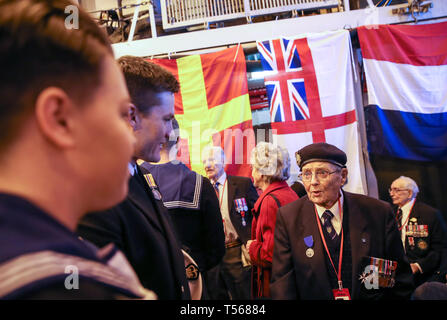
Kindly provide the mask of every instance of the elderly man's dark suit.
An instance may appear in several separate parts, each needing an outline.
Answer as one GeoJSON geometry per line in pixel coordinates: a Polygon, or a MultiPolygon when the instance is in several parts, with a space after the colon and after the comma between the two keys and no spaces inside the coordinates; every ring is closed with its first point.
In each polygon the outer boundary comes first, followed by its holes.
{"type": "MultiPolygon", "coordinates": [[[[221,263],[209,271],[207,275],[207,282],[214,286],[214,290],[210,291],[210,297],[213,299],[228,299],[228,291],[232,296],[232,298],[238,300],[250,298],[250,284],[251,268],[248,266],[243,268],[242,263],[234,263],[234,253],[239,252],[238,260],[242,253],[240,246],[236,248],[227,248],[226,253],[221,263]]],[[[252,215],[251,211],[258,197],[257,193],[250,178],[227,175],[227,183],[228,207],[230,219],[238,235],[238,237],[244,244],[251,238],[252,215]],[[246,223],[244,227],[242,221],[242,216],[237,210],[234,200],[241,198],[245,198],[248,208],[244,218],[246,223]]]]}
{"type": "Polygon", "coordinates": [[[190,293],[185,271],[183,255],[178,242],[174,234],[172,225],[168,214],[161,201],[155,199],[138,166],[138,170],[129,182],[129,192],[127,197],[123,202],[109,210],[102,212],[90,213],[84,217],[78,227],[78,234],[83,238],[88,240],[101,247],[111,242],[115,243],[124,253],[137,274],[143,286],[154,291],[159,299],[170,300],[190,299],[190,293]]]}
{"type": "Polygon", "coordinates": [[[257,193],[250,178],[245,177],[233,176],[227,175],[228,193],[228,205],[230,216],[231,221],[237,232],[239,237],[244,244],[251,239],[251,235],[252,215],[251,211],[258,197],[257,193]],[[248,206],[248,211],[245,216],[246,226],[244,227],[242,223],[242,219],[241,214],[237,212],[236,207],[234,200],[242,198],[245,198],[248,206]]]}
{"type": "Polygon", "coordinates": [[[434,276],[439,269],[442,251],[445,247],[446,243],[446,234],[444,221],[439,211],[421,202],[416,200],[409,216],[409,222],[413,218],[417,219],[417,225],[428,225],[428,237],[414,237],[414,246],[410,246],[408,235],[405,240],[406,244],[405,247],[407,256],[410,263],[418,263],[424,273],[417,273],[415,276],[415,284],[419,285],[434,276]],[[420,241],[424,241],[427,245],[426,249],[420,249],[424,247],[419,245],[420,241]]]}
{"type": "MultiPolygon", "coordinates": [[[[350,294],[352,299],[378,299],[386,297],[399,298],[409,298],[414,288],[410,266],[406,257],[391,207],[388,203],[361,195],[344,192],[343,217],[343,230],[349,229],[349,239],[345,239],[346,246],[347,240],[351,242],[352,270],[348,270],[352,276],[350,294]],[[362,258],[368,256],[397,261],[396,283],[393,289],[366,289],[359,279],[364,269],[362,258]]],[[[274,241],[274,249],[271,288],[272,299],[296,299],[325,300],[333,299],[332,288],[329,278],[328,270],[325,256],[325,252],[316,220],[314,205],[306,196],[283,207],[278,210],[274,241]],[[303,238],[311,235],[314,240],[314,256],[309,258],[306,254],[307,247],[303,238]]]]}

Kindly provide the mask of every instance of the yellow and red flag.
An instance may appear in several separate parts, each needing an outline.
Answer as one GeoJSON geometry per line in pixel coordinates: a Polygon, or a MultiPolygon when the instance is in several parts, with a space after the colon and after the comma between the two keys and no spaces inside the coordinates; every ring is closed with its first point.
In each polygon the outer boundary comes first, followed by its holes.
{"type": "Polygon", "coordinates": [[[180,90],[175,97],[175,116],[179,123],[181,140],[179,160],[186,164],[193,170],[204,175],[205,173],[201,159],[201,153],[204,147],[208,145],[220,146],[224,149],[227,163],[226,172],[231,175],[251,176],[249,161],[250,153],[255,144],[255,137],[252,125],[252,118],[248,92],[245,57],[242,48],[238,46],[217,52],[199,55],[193,55],[177,59],[154,59],[150,61],[163,66],[176,76],[180,84],[180,90]]]}

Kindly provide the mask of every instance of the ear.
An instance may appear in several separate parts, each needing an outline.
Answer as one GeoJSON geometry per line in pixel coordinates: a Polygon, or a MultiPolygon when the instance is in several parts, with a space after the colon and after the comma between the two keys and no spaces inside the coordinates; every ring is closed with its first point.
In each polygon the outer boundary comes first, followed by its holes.
{"type": "Polygon", "coordinates": [[[55,145],[62,147],[71,147],[74,143],[71,125],[75,106],[73,102],[62,89],[54,87],[50,87],[43,90],[36,99],[35,112],[37,124],[44,136],[55,145]]]}
{"type": "Polygon", "coordinates": [[[348,175],[348,169],[346,168],[342,168],[341,171],[342,182],[342,186],[346,184],[348,175]]]}
{"type": "Polygon", "coordinates": [[[139,128],[140,124],[141,118],[137,109],[135,106],[136,105],[131,104],[129,108],[129,123],[133,130],[134,131],[135,131],[139,128]]]}

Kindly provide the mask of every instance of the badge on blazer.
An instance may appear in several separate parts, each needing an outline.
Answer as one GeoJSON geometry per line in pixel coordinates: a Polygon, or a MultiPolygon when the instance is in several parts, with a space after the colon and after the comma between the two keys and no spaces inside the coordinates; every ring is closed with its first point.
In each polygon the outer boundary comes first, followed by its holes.
{"type": "Polygon", "coordinates": [[[186,269],[186,276],[188,280],[197,280],[199,276],[199,272],[200,273],[198,268],[195,264],[191,263],[187,265],[185,269],[186,269]]]}
{"type": "Polygon", "coordinates": [[[313,251],[314,241],[312,235],[311,235],[304,238],[304,242],[307,247],[306,252],[305,252],[307,257],[310,258],[312,258],[314,255],[314,249],[313,251]]]}
{"type": "Polygon", "coordinates": [[[144,174],[144,177],[148,185],[151,189],[153,188],[157,188],[157,184],[156,184],[154,179],[151,173],[146,173],[148,174],[144,174]]]}
{"type": "Polygon", "coordinates": [[[422,250],[425,250],[429,247],[428,246],[427,242],[423,240],[419,240],[417,244],[418,248],[422,250]]]}
{"type": "Polygon", "coordinates": [[[161,202],[162,198],[161,193],[157,190],[159,189],[152,189],[152,194],[153,192],[154,197],[156,200],[160,200],[161,202]]]}
{"type": "Polygon", "coordinates": [[[245,198],[238,198],[240,199],[235,199],[234,201],[237,212],[241,214],[242,221],[242,225],[245,227],[247,224],[245,219],[245,215],[248,210],[248,207],[245,198]]]}
{"type": "Polygon", "coordinates": [[[148,174],[144,174],[144,177],[146,182],[150,188],[152,192],[155,199],[160,201],[162,200],[162,196],[154,179],[151,173],[146,173],[148,174]]]}

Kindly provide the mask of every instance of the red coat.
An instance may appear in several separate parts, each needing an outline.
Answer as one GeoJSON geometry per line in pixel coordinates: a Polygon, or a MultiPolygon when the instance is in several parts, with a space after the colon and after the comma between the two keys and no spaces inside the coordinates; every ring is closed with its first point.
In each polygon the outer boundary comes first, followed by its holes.
{"type": "Polygon", "coordinates": [[[267,195],[273,194],[279,201],[282,206],[298,199],[297,194],[289,187],[285,181],[280,182],[273,182],[260,196],[254,205],[252,225],[252,242],[249,248],[249,254],[253,265],[252,282],[252,294],[254,298],[270,297],[269,287],[269,283],[271,275],[271,269],[273,253],[274,232],[278,207],[277,203],[273,197],[267,195]]]}

